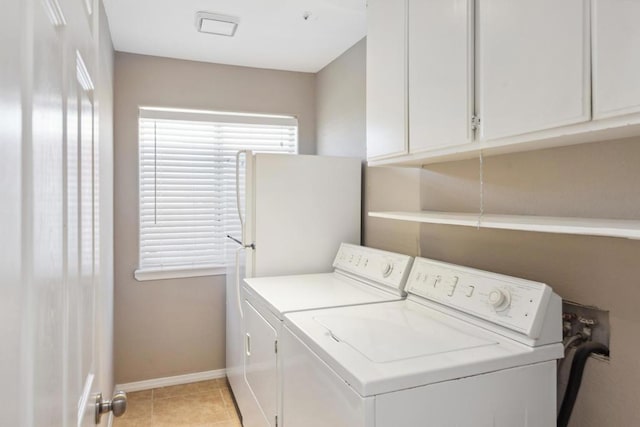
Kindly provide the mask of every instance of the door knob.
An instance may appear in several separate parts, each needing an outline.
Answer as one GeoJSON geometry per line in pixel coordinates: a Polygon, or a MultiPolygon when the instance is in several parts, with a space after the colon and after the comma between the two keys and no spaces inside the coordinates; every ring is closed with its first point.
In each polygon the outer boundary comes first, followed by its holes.
{"type": "Polygon", "coordinates": [[[112,410],[114,417],[119,417],[123,415],[126,411],[127,405],[127,394],[123,391],[116,391],[113,396],[111,401],[107,400],[103,400],[102,393],[98,393],[96,397],[96,404],[95,420],[96,424],[99,424],[102,415],[112,410]]]}

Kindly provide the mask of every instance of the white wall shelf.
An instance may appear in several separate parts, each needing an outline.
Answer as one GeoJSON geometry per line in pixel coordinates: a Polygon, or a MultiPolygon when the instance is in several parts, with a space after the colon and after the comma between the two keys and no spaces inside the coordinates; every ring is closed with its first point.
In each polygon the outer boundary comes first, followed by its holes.
{"type": "Polygon", "coordinates": [[[640,221],[632,220],[600,219],[563,217],[485,214],[481,216],[476,213],[463,213],[432,211],[421,211],[419,212],[369,212],[369,217],[437,224],[513,230],[568,234],[614,237],[640,240],[640,221]]]}

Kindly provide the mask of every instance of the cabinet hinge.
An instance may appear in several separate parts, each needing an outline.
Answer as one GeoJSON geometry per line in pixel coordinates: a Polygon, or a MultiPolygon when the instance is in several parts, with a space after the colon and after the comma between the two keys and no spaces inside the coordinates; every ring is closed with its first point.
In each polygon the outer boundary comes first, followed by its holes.
{"type": "Polygon", "coordinates": [[[278,341],[276,341],[278,340],[274,341],[274,352],[277,353],[278,351],[278,341]]]}
{"type": "Polygon", "coordinates": [[[480,128],[480,117],[476,115],[473,115],[471,118],[471,129],[474,131],[480,128]]]}

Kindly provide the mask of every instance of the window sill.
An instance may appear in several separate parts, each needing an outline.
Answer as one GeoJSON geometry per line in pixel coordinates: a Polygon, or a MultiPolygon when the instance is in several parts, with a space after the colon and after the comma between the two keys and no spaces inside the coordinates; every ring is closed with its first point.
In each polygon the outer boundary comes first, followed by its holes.
{"type": "Polygon", "coordinates": [[[226,266],[208,266],[210,267],[192,268],[160,269],[137,269],[134,273],[134,278],[138,281],[148,281],[169,279],[184,278],[209,276],[226,275],[226,266]]]}

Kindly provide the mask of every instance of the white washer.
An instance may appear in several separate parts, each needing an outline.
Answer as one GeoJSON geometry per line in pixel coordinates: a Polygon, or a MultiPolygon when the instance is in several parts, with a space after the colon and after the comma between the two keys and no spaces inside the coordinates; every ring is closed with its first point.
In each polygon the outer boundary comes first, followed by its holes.
{"type": "Polygon", "coordinates": [[[561,299],[543,284],[416,257],[406,288],[409,294],[407,300],[366,306],[346,307],[286,314],[281,340],[283,344],[283,425],[287,427],[414,427],[418,426],[495,427],[550,427],[556,425],[556,360],[564,355],[561,340],[561,299]]]}
{"type": "Polygon", "coordinates": [[[245,279],[242,291],[245,332],[245,379],[263,415],[261,426],[282,426],[281,408],[280,383],[281,360],[278,356],[283,350],[279,338],[285,313],[322,308],[368,304],[402,300],[405,296],[404,288],[413,259],[409,256],[343,243],[340,247],[333,264],[335,269],[332,273],[253,278],[245,279]]]}

